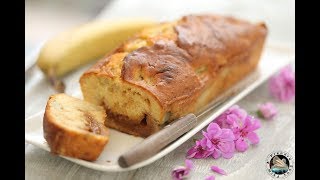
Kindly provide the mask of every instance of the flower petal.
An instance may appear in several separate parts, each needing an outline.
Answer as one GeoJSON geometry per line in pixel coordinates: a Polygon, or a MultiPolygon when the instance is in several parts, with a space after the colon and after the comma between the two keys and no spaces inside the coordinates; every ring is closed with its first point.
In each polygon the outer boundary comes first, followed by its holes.
{"type": "Polygon", "coordinates": [[[218,173],[219,174],[223,175],[227,175],[227,173],[222,169],[217,166],[211,166],[211,170],[218,173]]]}
{"type": "Polygon", "coordinates": [[[208,127],[207,128],[207,132],[211,137],[215,137],[220,135],[221,134],[221,130],[220,126],[216,123],[210,123],[208,127]]]}
{"type": "Polygon", "coordinates": [[[235,137],[233,133],[230,129],[222,129],[219,138],[221,141],[232,141],[236,138],[235,137]]]}
{"type": "Polygon", "coordinates": [[[270,78],[268,85],[269,91],[271,95],[280,101],[287,102],[293,99],[293,98],[295,94],[295,75],[290,65],[289,65],[280,70],[280,72],[276,75],[270,78]]]}
{"type": "Polygon", "coordinates": [[[174,168],[171,174],[173,180],[182,180],[186,175],[186,168],[182,166],[177,166],[179,167],[174,168]]]}
{"type": "Polygon", "coordinates": [[[252,123],[252,121],[253,117],[249,115],[243,120],[243,125],[239,127],[241,128],[245,128],[245,129],[249,127],[251,127],[252,123]]]}
{"type": "Polygon", "coordinates": [[[193,162],[191,160],[187,159],[185,161],[185,165],[187,169],[191,170],[193,167],[193,162]]]}
{"type": "Polygon", "coordinates": [[[195,147],[191,147],[187,152],[187,156],[185,157],[190,158],[196,157],[194,156],[196,155],[198,151],[197,150],[197,146],[193,146],[195,147]]]}
{"type": "Polygon", "coordinates": [[[250,130],[253,131],[259,129],[261,126],[261,122],[257,119],[253,119],[252,126],[251,124],[250,130]]]}
{"type": "Polygon", "coordinates": [[[207,177],[206,176],[205,180],[215,180],[215,177],[212,175],[207,177]]]}
{"type": "Polygon", "coordinates": [[[234,111],[235,115],[236,113],[237,115],[240,119],[244,119],[248,114],[247,113],[244,109],[239,108],[237,111],[234,111]]]}
{"type": "Polygon", "coordinates": [[[199,141],[199,145],[203,148],[205,148],[207,143],[207,138],[205,137],[199,141]]]}
{"type": "Polygon", "coordinates": [[[210,156],[210,152],[206,150],[202,149],[202,147],[200,146],[195,146],[191,148],[187,151],[187,155],[186,158],[187,158],[191,159],[189,158],[199,159],[206,158],[210,156]]]}
{"type": "Polygon", "coordinates": [[[217,147],[218,147],[219,150],[224,153],[231,153],[235,151],[235,146],[234,141],[229,141],[231,142],[220,142],[217,147]]]}
{"type": "Polygon", "coordinates": [[[247,150],[248,149],[248,145],[243,138],[239,138],[235,143],[235,147],[238,151],[243,152],[247,150]]]}
{"type": "Polygon", "coordinates": [[[247,116],[247,112],[243,109],[238,106],[239,105],[236,105],[232,106],[229,110],[231,115],[232,114],[233,114],[237,116],[237,118],[242,120],[243,119],[247,116]]]}
{"type": "Polygon", "coordinates": [[[223,153],[221,153],[223,158],[228,159],[232,158],[234,155],[234,150],[233,152],[223,153]]]}
{"type": "Polygon", "coordinates": [[[241,132],[240,133],[240,128],[236,127],[237,128],[232,128],[232,131],[234,135],[235,139],[235,140],[240,138],[241,132]]]}
{"type": "Polygon", "coordinates": [[[249,117],[249,115],[247,119],[251,122],[249,123],[248,123],[246,127],[243,129],[245,132],[249,132],[254,131],[260,128],[261,127],[261,123],[260,120],[257,119],[253,117],[249,117]]]}
{"type": "Polygon", "coordinates": [[[258,106],[260,114],[261,114],[263,118],[267,119],[271,119],[277,114],[277,110],[273,103],[269,102],[263,104],[261,104],[258,106]]]}
{"type": "Polygon", "coordinates": [[[205,148],[211,149],[213,146],[212,142],[209,140],[213,138],[211,134],[207,132],[203,131],[202,132],[202,133],[204,137],[201,143],[202,148],[203,147],[207,147],[205,148]]]}
{"type": "Polygon", "coordinates": [[[248,140],[252,143],[250,144],[255,144],[259,143],[260,140],[258,136],[255,132],[249,132],[247,135],[248,140]]]}
{"type": "Polygon", "coordinates": [[[171,174],[173,179],[176,180],[181,180],[186,177],[187,177],[187,176],[190,172],[193,167],[193,165],[192,161],[187,159],[186,161],[185,159],[185,167],[181,166],[179,166],[173,169],[172,173],[171,174]]]}
{"type": "Polygon", "coordinates": [[[206,144],[207,144],[207,139],[204,137],[203,139],[199,140],[196,141],[196,145],[192,147],[187,151],[187,155],[186,158],[193,158],[198,159],[210,157],[209,156],[213,153],[207,150],[208,148],[206,144]]]}
{"type": "Polygon", "coordinates": [[[211,135],[212,134],[207,133],[209,132],[202,131],[202,135],[205,137],[203,138],[210,139],[212,138],[211,135]]]}
{"type": "Polygon", "coordinates": [[[220,127],[221,128],[229,128],[229,124],[226,122],[227,114],[224,113],[222,114],[215,119],[215,121],[220,127]]]}
{"type": "Polygon", "coordinates": [[[232,125],[235,121],[236,123],[239,118],[238,116],[234,114],[229,114],[231,115],[227,115],[225,120],[227,124],[228,124],[232,125]]]}
{"type": "Polygon", "coordinates": [[[212,157],[215,159],[217,159],[221,156],[221,152],[219,150],[215,149],[214,149],[212,153],[212,157]]]}
{"type": "Polygon", "coordinates": [[[210,140],[211,139],[207,139],[206,144],[206,148],[209,149],[213,149],[214,147],[214,146],[210,140]]]}

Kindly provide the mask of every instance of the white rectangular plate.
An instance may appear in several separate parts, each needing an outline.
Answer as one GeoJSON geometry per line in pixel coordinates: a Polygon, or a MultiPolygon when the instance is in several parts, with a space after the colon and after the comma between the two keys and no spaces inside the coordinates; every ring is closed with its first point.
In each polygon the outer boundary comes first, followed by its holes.
{"type": "MultiPolygon", "coordinates": [[[[252,76],[258,77],[249,85],[244,89],[234,95],[226,101],[215,108],[198,119],[198,125],[169,145],[152,157],[135,165],[128,168],[122,168],[118,165],[117,160],[120,155],[143,140],[143,138],[133,136],[110,129],[110,141],[106,146],[99,158],[93,162],[86,161],[62,156],[64,158],[81,165],[94,169],[102,171],[126,171],[136,169],[147,165],[157,160],[172,151],[190,138],[207,125],[221,113],[244,97],[262,83],[275,73],[282,67],[294,61],[294,50],[284,46],[278,45],[267,45],[264,50],[258,68],[243,81],[254,78],[252,76]]],[[[43,115],[43,111],[42,111],[26,119],[25,126],[25,141],[49,152],[50,150],[43,136],[42,121],[43,115]]],[[[75,91],[79,92],[79,88],[75,91]]],[[[77,94],[76,92],[71,94],[77,94]]]]}

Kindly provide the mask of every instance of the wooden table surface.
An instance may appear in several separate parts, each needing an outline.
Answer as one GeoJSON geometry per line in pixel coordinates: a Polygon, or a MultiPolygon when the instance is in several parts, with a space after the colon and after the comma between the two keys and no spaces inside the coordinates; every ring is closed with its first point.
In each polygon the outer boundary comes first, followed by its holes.
{"type": "MultiPolygon", "coordinates": [[[[257,146],[252,146],[244,153],[236,153],[232,159],[228,160],[221,158],[217,160],[210,158],[197,160],[193,160],[195,167],[191,173],[190,179],[203,179],[207,176],[211,175],[215,175],[217,179],[272,179],[268,174],[264,164],[269,153],[279,150],[288,152],[295,158],[295,102],[287,103],[280,103],[269,96],[266,84],[263,84],[239,102],[240,106],[249,112],[253,112],[257,110],[257,104],[269,101],[273,102],[279,109],[279,113],[273,121],[262,121],[262,127],[257,131],[261,141],[257,146]],[[211,165],[216,165],[224,169],[229,175],[223,176],[212,173],[210,169],[211,165]]],[[[189,12],[196,12],[214,10],[214,12],[233,13],[248,18],[257,17],[261,19],[265,19],[270,25],[270,38],[274,40],[285,41],[294,47],[294,30],[290,29],[294,24],[294,2],[287,0],[266,0],[256,3],[252,0],[224,2],[226,1],[204,1],[199,5],[199,1],[191,3],[185,7],[179,6],[180,0],[172,2],[168,8],[164,8],[169,1],[163,0],[155,5],[148,1],[139,0],[135,1],[125,0],[119,0],[102,12],[98,18],[111,18],[121,16],[134,16],[149,15],[159,19],[172,19],[189,12]],[[146,9],[141,13],[141,9],[146,9]],[[141,4],[145,4],[143,8],[141,4]],[[283,14],[276,14],[280,12],[283,14]]],[[[83,167],[51,154],[32,145],[26,144],[25,149],[25,171],[26,179],[74,179],[78,180],[82,179],[86,180],[91,179],[115,179],[119,180],[128,179],[134,179],[138,180],[147,179],[171,179],[170,174],[173,168],[184,163],[186,152],[194,143],[192,139],[190,139],[172,152],[153,163],[145,167],[127,172],[116,173],[102,172],[83,167]]],[[[27,117],[43,108],[47,94],[40,94],[36,93],[34,88],[40,88],[35,86],[26,84],[26,112],[25,116],[27,117]],[[32,96],[36,97],[38,103],[32,101],[32,96]]],[[[295,179],[294,171],[287,179],[295,179]]],[[[200,132],[192,138],[201,138],[200,132]]],[[[48,95],[52,91],[48,87],[48,95]]]]}

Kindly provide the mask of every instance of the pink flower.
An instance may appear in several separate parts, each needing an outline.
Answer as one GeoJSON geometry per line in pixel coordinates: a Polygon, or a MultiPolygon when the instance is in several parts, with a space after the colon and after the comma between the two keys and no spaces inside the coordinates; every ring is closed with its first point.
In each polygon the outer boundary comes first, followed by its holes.
{"type": "Polygon", "coordinates": [[[266,119],[271,119],[277,114],[277,110],[275,106],[271,102],[267,102],[267,103],[259,105],[259,111],[258,111],[261,116],[266,119]]]}
{"type": "Polygon", "coordinates": [[[227,174],[225,171],[217,166],[211,166],[211,170],[218,173],[218,174],[225,175],[227,174]]]}
{"type": "Polygon", "coordinates": [[[234,152],[235,150],[235,146],[234,141],[235,137],[233,133],[230,129],[221,129],[218,124],[214,123],[210,123],[207,129],[207,132],[203,132],[203,136],[207,139],[206,142],[206,146],[209,151],[212,152],[212,157],[216,159],[220,157],[222,154],[222,157],[229,159],[229,158],[233,157],[234,152]]]}
{"type": "Polygon", "coordinates": [[[174,169],[171,174],[172,175],[172,179],[175,180],[181,180],[186,177],[187,177],[187,176],[190,172],[193,167],[193,165],[192,161],[187,159],[186,161],[185,159],[185,168],[184,166],[180,166],[174,169]]]}
{"type": "Polygon", "coordinates": [[[208,151],[207,145],[206,147],[207,141],[206,143],[207,139],[206,138],[202,138],[204,139],[198,140],[196,141],[196,145],[188,150],[187,154],[187,158],[193,158],[198,159],[205,158],[209,157],[212,153],[213,152],[208,151]]]}
{"type": "Polygon", "coordinates": [[[200,140],[196,141],[196,145],[189,149],[187,153],[187,158],[206,158],[210,156],[211,156],[216,159],[220,157],[221,156],[228,159],[232,157],[235,150],[235,146],[234,141],[235,138],[233,132],[229,129],[221,129],[218,124],[214,123],[210,123],[207,129],[207,132],[203,132],[203,134],[204,138],[200,140]]]}
{"type": "Polygon", "coordinates": [[[259,138],[255,132],[253,132],[261,126],[259,120],[257,120],[247,114],[245,110],[241,109],[238,105],[234,105],[219,116],[216,120],[219,125],[226,127],[231,129],[235,137],[235,147],[238,151],[243,152],[247,150],[248,149],[248,145],[247,140],[249,140],[252,144],[256,144],[259,142],[259,138]]]}
{"type": "Polygon", "coordinates": [[[259,138],[255,131],[261,126],[260,121],[248,115],[246,111],[235,105],[230,108],[218,117],[216,119],[216,123],[210,123],[206,130],[202,132],[203,136],[204,136],[201,140],[197,140],[195,146],[189,149],[187,153],[187,158],[207,158],[211,156],[216,159],[222,156],[227,159],[232,158],[235,150],[242,152],[246,151],[248,147],[248,143],[252,144],[256,144],[259,142],[259,138]],[[225,128],[220,128],[220,126],[223,127],[225,128]]]}
{"type": "Polygon", "coordinates": [[[239,123],[237,127],[232,128],[233,132],[235,136],[235,147],[238,151],[243,152],[247,150],[248,148],[248,144],[247,140],[249,140],[251,144],[255,144],[259,143],[259,138],[257,134],[254,131],[260,128],[261,126],[260,121],[250,116],[247,116],[243,122],[239,123]]]}
{"type": "Polygon", "coordinates": [[[272,96],[276,98],[280,101],[285,102],[289,102],[295,95],[295,75],[291,67],[292,66],[287,66],[282,69],[281,69],[279,73],[271,78],[270,77],[269,84],[269,90],[272,96]]]}
{"type": "Polygon", "coordinates": [[[212,174],[212,176],[209,176],[204,179],[206,180],[215,180],[215,178],[212,174]]]}
{"type": "Polygon", "coordinates": [[[216,118],[216,121],[218,125],[220,125],[221,128],[231,128],[236,125],[235,123],[239,122],[237,121],[242,121],[246,118],[247,114],[247,112],[239,107],[238,105],[235,105],[226,110],[226,111],[216,118]]]}

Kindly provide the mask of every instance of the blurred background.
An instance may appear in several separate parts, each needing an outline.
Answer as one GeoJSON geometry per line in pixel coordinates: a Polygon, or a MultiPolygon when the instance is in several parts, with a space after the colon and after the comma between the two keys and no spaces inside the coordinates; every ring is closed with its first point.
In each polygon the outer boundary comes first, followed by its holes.
{"type": "Polygon", "coordinates": [[[294,47],[295,41],[295,1],[291,0],[199,0],[152,0],[83,0],[25,0],[25,53],[26,57],[42,44],[46,40],[56,34],[69,28],[92,20],[98,18],[102,19],[128,17],[146,16],[154,18],[160,21],[165,21],[175,19],[185,14],[194,13],[216,13],[233,15],[255,21],[261,20],[266,22],[270,31],[268,39],[269,40],[282,42],[294,47]]]}

